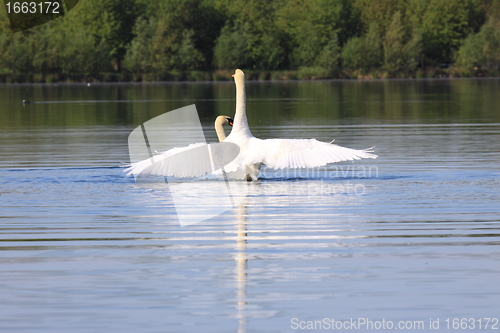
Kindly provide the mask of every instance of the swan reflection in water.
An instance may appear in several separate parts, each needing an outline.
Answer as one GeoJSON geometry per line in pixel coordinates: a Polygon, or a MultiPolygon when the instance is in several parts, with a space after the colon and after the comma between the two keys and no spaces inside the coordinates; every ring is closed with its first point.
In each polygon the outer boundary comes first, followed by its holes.
{"type": "MultiPolygon", "coordinates": [[[[251,278],[260,272],[259,266],[266,265],[265,260],[253,261],[255,248],[261,253],[258,258],[265,259],[269,249],[279,247],[283,258],[291,258],[296,255],[294,248],[302,255],[301,247],[308,249],[314,247],[345,248],[344,239],[350,242],[355,238],[366,238],[366,233],[356,227],[361,216],[357,208],[366,204],[367,196],[357,195],[346,189],[342,192],[325,193],[313,188],[322,186],[322,182],[317,180],[283,181],[274,179],[254,182],[229,182],[233,196],[239,204],[228,212],[210,219],[181,229],[177,224],[175,206],[168,194],[168,188],[176,184],[155,184],[147,187],[147,191],[141,191],[150,213],[154,206],[158,209],[157,215],[165,216],[165,227],[160,231],[169,235],[164,240],[170,247],[179,244],[189,251],[198,251],[203,248],[211,248],[219,255],[229,260],[223,265],[227,269],[231,287],[228,309],[222,309],[227,316],[233,319],[233,325],[237,323],[239,332],[248,332],[249,318],[256,318],[263,315],[274,316],[273,310],[263,307],[258,298],[247,296],[255,294],[258,283],[249,284],[251,278]],[[315,213],[311,214],[311,205],[316,206],[315,213]],[[325,220],[332,221],[326,224],[325,220]]],[[[220,181],[196,181],[181,183],[187,193],[195,193],[213,197],[205,199],[215,208],[218,206],[220,195],[212,191],[212,186],[220,181]]],[[[197,207],[191,205],[193,216],[203,214],[203,206],[197,207]]],[[[273,273],[289,279],[291,271],[281,270],[273,273]]],[[[330,180],[327,185],[344,184],[349,181],[345,180],[330,180]]],[[[221,282],[209,281],[211,285],[221,282]]],[[[209,275],[207,279],[212,279],[214,275],[209,275]]],[[[270,256],[275,259],[275,253],[270,256]]],[[[195,260],[192,265],[197,265],[195,260]]]]}
{"type": "Polygon", "coordinates": [[[242,203],[237,209],[237,226],[236,249],[237,250],[235,258],[236,264],[236,272],[235,276],[237,285],[237,292],[236,296],[238,316],[238,333],[242,333],[246,332],[247,322],[247,266],[248,262],[247,249],[247,227],[246,223],[247,209],[246,203],[242,203]]]}

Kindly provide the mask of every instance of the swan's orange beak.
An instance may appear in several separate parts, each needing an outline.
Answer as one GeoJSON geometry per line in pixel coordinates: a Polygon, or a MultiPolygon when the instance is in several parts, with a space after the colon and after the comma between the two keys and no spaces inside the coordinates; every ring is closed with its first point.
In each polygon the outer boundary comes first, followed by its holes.
{"type": "Polygon", "coordinates": [[[228,122],[229,125],[232,126],[233,126],[233,119],[229,118],[227,118],[228,122]]]}
{"type": "Polygon", "coordinates": [[[233,75],[230,76],[234,77],[234,73],[233,75]]]}

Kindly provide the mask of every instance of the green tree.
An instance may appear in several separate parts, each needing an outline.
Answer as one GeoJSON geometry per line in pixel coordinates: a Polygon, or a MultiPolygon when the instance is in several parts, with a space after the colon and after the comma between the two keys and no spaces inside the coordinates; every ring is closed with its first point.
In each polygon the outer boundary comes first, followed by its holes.
{"type": "Polygon", "coordinates": [[[245,26],[239,27],[234,27],[227,25],[222,29],[222,32],[217,40],[214,51],[214,64],[218,69],[240,68],[238,67],[245,68],[251,67],[251,60],[248,53],[249,43],[249,34],[245,26]]]}
{"type": "Polygon", "coordinates": [[[217,40],[214,52],[214,64],[219,68],[232,68],[237,67],[259,69],[274,69],[283,68],[286,64],[286,37],[282,32],[275,24],[274,16],[276,3],[271,1],[261,0],[236,0],[228,3],[225,12],[227,19],[225,26],[221,34],[217,40]]]}
{"type": "Polygon", "coordinates": [[[361,37],[355,37],[350,39],[342,50],[342,62],[344,67],[354,70],[359,70],[366,72],[373,68],[376,68],[380,66],[383,60],[382,42],[377,23],[372,23],[369,27],[367,34],[361,37]]]}
{"type": "Polygon", "coordinates": [[[420,29],[422,33],[423,43],[423,51],[428,63],[432,64],[445,63],[451,63],[454,53],[460,46],[463,40],[468,34],[470,30],[475,28],[477,18],[480,14],[481,10],[479,4],[479,0],[427,0],[428,4],[424,11],[420,21],[420,29]]]}
{"type": "Polygon", "coordinates": [[[68,18],[62,18],[34,28],[29,30],[16,33],[4,33],[0,35],[0,67],[4,68],[4,71],[16,74],[48,73],[77,74],[93,74],[111,69],[110,64],[109,50],[104,42],[98,44],[92,35],[86,32],[86,27],[78,21],[71,21],[72,25],[67,23],[68,18]]]}
{"type": "MultiPolygon", "coordinates": [[[[392,22],[394,13],[398,11],[403,14],[406,7],[404,1],[400,0],[354,0],[354,6],[359,12],[361,21],[365,28],[369,27],[371,23],[376,23],[382,36],[385,34],[387,28],[392,22]]],[[[425,0],[417,0],[420,1],[427,1],[425,0]]]]}
{"type": "Polygon", "coordinates": [[[291,55],[291,62],[294,67],[299,67],[303,66],[308,67],[314,66],[316,60],[319,54],[323,48],[325,43],[320,33],[317,28],[311,24],[304,24],[300,30],[295,37],[295,46],[291,55]]]}
{"type": "Polygon", "coordinates": [[[500,69],[500,22],[493,18],[490,18],[477,34],[472,34],[468,36],[457,53],[456,66],[471,69],[477,67],[485,69],[500,69]]]}
{"type": "Polygon", "coordinates": [[[500,0],[485,0],[485,15],[488,19],[492,19],[498,21],[500,21],[500,0]]]}
{"type": "Polygon", "coordinates": [[[125,68],[133,71],[142,72],[159,72],[164,73],[173,69],[190,70],[200,68],[204,60],[202,53],[195,48],[193,39],[194,31],[190,29],[178,29],[172,28],[171,21],[164,17],[141,20],[137,27],[137,36],[132,42],[125,57],[124,64],[125,68]]]}
{"type": "Polygon", "coordinates": [[[148,3],[144,13],[137,21],[133,31],[135,37],[130,44],[126,55],[124,64],[127,69],[140,72],[158,71],[163,72],[178,69],[182,70],[207,69],[211,67],[215,41],[223,24],[222,15],[210,2],[198,0],[169,0],[167,1],[156,1],[148,3]]]}
{"type": "Polygon", "coordinates": [[[282,0],[277,3],[275,18],[276,28],[281,31],[286,41],[285,48],[290,55],[288,61],[292,68],[317,66],[323,68],[327,67],[332,68],[337,66],[339,54],[338,47],[342,47],[349,39],[361,31],[361,24],[358,13],[352,5],[352,1],[340,0],[282,0]],[[325,64],[329,53],[333,58],[330,64],[325,64]]]}
{"type": "Polygon", "coordinates": [[[322,49],[319,54],[314,64],[316,66],[326,70],[331,73],[338,72],[340,70],[341,50],[336,33],[322,49]]]}
{"type": "Polygon", "coordinates": [[[114,69],[118,71],[121,70],[121,63],[126,53],[128,45],[133,38],[133,29],[136,19],[143,9],[133,0],[87,0],[82,2],[77,7],[68,14],[68,16],[73,14],[75,20],[82,23],[86,28],[86,32],[95,37],[96,46],[104,43],[108,46],[109,54],[112,60],[114,69]]]}
{"type": "Polygon", "coordinates": [[[146,18],[142,17],[137,20],[133,31],[135,36],[128,48],[123,63],[124,68],[134,72],[149,72],[155,70],[155,59],[152,54],[150,49],[152,40],[155,33],[157,22],[157,17],[146,18]]]}
{"type": "Polygon", "coordinates": [[[87,27],[80,22],[75,22],[57,33],[52,34],[52,47],[49,53],[54,56],[54,60],[51,72],[59,72],[65,74],[72,74],[95,75],[101,72],[112,70],[112,60],[110,47],[105,40],[97,38],[87,31],[87,27]]]}
{"type": "Polygon", "coordinates": [[[401,14],[398,10],[394,15],[391,23],[388,27],[386,31],[385,36],[383,43],[384,55],[384,67],[388,70],[393,72],[399,70],[403,65],[405,61],[405,56],[404,51],[406,32],[404,27],[401,21],[401,14]]]}
{"type": "Polygon", "coordinates": [[[17,74],[33,72],[33,49],[37,39],[34,37],[32,32],[23,31],[13,35],[2,34],[0,41],[0,63],[6,72],[14,73],[17,74]]]}
{"type": "Polygon", "coordinates": [[[394,13],[392,23],[387,27],[383,43],[384,55],[384,68],[392,73],[403,70],[410,71],[415,69],[421,54],[421,37],[418,31],[413,31],[413,37],[408,34],[402,21],[402,14],[398,11],[394,13]]]}

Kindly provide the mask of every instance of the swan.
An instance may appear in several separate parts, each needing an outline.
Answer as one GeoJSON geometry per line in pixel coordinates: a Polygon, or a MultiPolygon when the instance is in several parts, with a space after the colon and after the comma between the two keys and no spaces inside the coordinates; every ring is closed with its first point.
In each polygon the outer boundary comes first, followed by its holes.
{"type": "MultiPolygon", "coordinates": [[[[185,177],[199,177],[209,173],[220,174],[223,166],[234,159],[240,151],[236,145],[227,143],[219,144],[208,144],[203,142],[191,144],[187,146],[173,148],[141,161],[129,164],[124,171],[128,176],[133,175],[148,174],[164,176],[185,177]]],[[[219,142],[221,143],[225,140],[226,136],[224,129],[225,125],[233,126],[233,119],[227,116],[221,115],[216,118],[214,125],[219,142]]]]}
{"type": "Polygon", "coordinates": [[[337,162],[365,158],[377,158],[372,149],[357,150],[343,147],[335,144],[323,142],[313,139],[260,139],[253,136],[248,125],[246,110],[245,76],[243,70],[237,69],[233,75],[236,87],[236,110],[232,130],[224,142],[239,145],[240,152],[234,161],[225,167],[225,171],[234,171],[234,165],[240,170],[244,171],[244,178],[249,181],[257,180],[262,164],[274,169],[293,168],[314,168],[337,162]]]}
{"type": "Polygon", "coordinates": [[[143,173],[156,175],[182,177],[198,177],[210,173],[217,175],[223,173],[231,180],[257,180],[262,164],[274,169],[293,168],[314,168],[341,161],[356,160],[363,158],[377,158],[372,149],[357,150],[340,146],[332,143],[322,142],[315,139],[260,139],[253,136],[248,125],[246,113],[246,97],[244,72],[237,68],[233,75],[236,87],[236,111],[233,119],[226,116],[218,116],[215,122],[215,128],[220,144],[195,143],[186,147],[174,148],[148,159],[131,164],[125,172],[136,175],[143,173]],[[230,133],[226,138],[223,125],[233,125],[230,133]],[[213,160],[218,160],[214,167],[213,160]]]}

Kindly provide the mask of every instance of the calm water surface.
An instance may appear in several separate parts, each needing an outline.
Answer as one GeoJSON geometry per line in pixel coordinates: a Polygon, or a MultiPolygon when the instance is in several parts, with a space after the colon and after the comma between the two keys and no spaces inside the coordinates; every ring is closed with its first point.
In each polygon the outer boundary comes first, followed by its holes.
{"type": "MultiPolygon", "coordinates": [[[[446,331],[446,319],[474,318],[476,326],[466,331],[478,331],[478,318],[500,318],[498,307],[500,299],[500,80],[249,83],[247,89],[249,122],[256,137],[313,138],[359,149],[375,146],[379,159],[340,163],[316,170],[265,170],[257,183],[235,182],[231,186],[247,195],[239,207],[201,223],[181,228],[177,220],[167,184],[139,185],[123,173],[122,163],[128,161],[127,137],[132,129],[155,116],[195,103],[209,142],[217,140],[211,126],[216,114],[234,115],[234,84],[226,83],[126,85],[52,85],[0,86],[0,330],[11,332],[294,332],[308,321],[364,319],[412,325],[421,320],[427,332],[431,321],[439,320],[439,331],[446,331]],[[32,102],[23,106],[23,98],[32,102]]],[[[210,187],[211,180],[191,183],[192,189],[201,193],[210,187]]]]}

